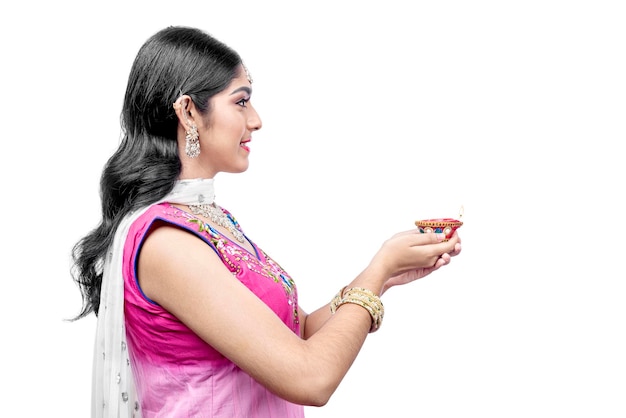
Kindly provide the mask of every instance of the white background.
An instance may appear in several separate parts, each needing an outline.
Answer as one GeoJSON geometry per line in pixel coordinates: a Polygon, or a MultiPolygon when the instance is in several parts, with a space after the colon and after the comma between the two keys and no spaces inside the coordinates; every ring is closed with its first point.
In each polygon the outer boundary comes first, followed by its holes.
{"type": "Polygon", "coordinates": [[[255,79],[253,101],[265,125],[253,138],[250,170],[242,175],[218,175],[217,200],[235,214],[247,232],[297,280],[302,307],[310,311],[326,302],[364,267],[383,241],[397,231],[412,228],[417,218],[455,217],[464,205],[463,252],[452,264],[423,280],[385,295],[386,317],[381,331],[369,337],[355,364],[325,408],[306,408],[307,417],[626,417],[626,294],[624,258],[624,154],[626,95],[626,14],[619,1],[542,1],[226,2],[57,2],[4,2],[0,16],[2,51],[2,173],[3,266],[0,312],[4,361],[0,416],[88,417],[95,317],[66,323],[80,309],[80,295],[69,274],[71,246],[98,223],[99,209],[98,183],[101,169],[119,141],[119,118],[126,80],[136,52],[149,35],[170,24],[203,28],[239,51],[255,79]]]}

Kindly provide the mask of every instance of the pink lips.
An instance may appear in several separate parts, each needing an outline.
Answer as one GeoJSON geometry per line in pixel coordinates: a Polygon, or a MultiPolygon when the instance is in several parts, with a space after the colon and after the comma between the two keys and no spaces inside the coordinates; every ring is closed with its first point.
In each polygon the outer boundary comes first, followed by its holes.
{"type": "Polygon", "coordinates": [[[245,145],[251,141],[251,139],[246,139],[248,140],[241,141],[240,146],[241,147],[247,151],[250,152],[249,146],[245,145]]]}

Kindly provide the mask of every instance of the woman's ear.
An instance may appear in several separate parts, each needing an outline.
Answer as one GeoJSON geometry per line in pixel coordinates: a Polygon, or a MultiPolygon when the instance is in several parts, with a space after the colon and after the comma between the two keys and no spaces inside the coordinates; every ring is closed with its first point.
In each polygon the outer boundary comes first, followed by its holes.
{"type": "Polygon", "coordinates": [[[181,95],[176,101],[173,105],[180,124],[184,127],[185,131],[189,130],[196,126],[194,119],[192,115],[195,113],[195,107],[189,95],[181,95]],[[194,112],[192,113],[193,108],[194,112]]]}
{"type": "Polygon", "coordinates": [[[190,158],[195,158],[199,156],[200,152],[200,146],[198,130],[193,115],[197,114],[197,111],[191,98],[187,95],[181,95],[173,105],[173,107],[178,118],[179,126],[182,127],[185,132],[185,154],[190,158]]]}

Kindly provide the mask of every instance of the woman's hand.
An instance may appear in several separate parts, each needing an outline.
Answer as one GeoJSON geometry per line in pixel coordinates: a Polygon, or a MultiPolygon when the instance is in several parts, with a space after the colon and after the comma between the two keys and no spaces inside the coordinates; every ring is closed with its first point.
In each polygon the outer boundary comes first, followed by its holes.
{"type": "Polygon", "coordinates": [[[448,242],[443,242],[444,234],[423,234],[415,230],[411,230],[396,234],[384,243],[380,251],[374,258],[373,262],[383,262],[390,272],[389,278],[384,284],[381,291],[381,295],[391,287],[409,283],[424,277],[450,262],[452,257],[458,255],[461,251],[461,240],[456,231],[448,242]]]}

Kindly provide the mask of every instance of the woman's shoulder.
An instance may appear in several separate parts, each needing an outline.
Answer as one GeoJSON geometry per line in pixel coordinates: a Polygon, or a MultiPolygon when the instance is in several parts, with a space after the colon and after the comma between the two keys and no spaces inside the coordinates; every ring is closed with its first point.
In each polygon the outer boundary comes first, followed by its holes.
{"type": "Polygon", "coordinates": [[[185,212],[172,205],[169,203],[164,202],[151,205],[141,213],[133,223],[133,225],[151,224],[159,220],[177,224],[185,224],[189,218],[185,212]]]}
{"type": "Polygon", "coordinates": [[[196,239],[188,239],[193,235],[201,237],[204,241],[208,241],[204,235],[202,227],[198,226],[197,219],[190,214],[169,203],[158,203],[146,208],[140,213],[136,214],[136,218],[132,223],[126,238],[126,249],[129,254],[137,254],[140,250],[143,254],[147,243],[149,248],[171,247],[177,245],[187,245],[192,242],[194,245],[199,241],[196,239]]]}
{"type": "Polygon", "coordinates": [[[126,241],[142,241],[147,235],[160,226],[165,225],[176,226],[182,228],[190,229],[188,220],[183,211],[168,203],[158,203],[143,209],[138,213],[134,214],[134,218],[131,222],[127,235],[126,241]]]}
{"type": "Polygon", "coordinates": [[[194,235],[201,237],[204,241],[211,242],[220,238],[219,234],[198,218],[192,214],[170,203],[165,202],[152,205],[146,209],[135,220],[132,224],[130,233],[128,237],[134,240],[143,240],[147,235],[151,235],[155,230],[164,227],[168,227],[185,231],[194,235]]]}

